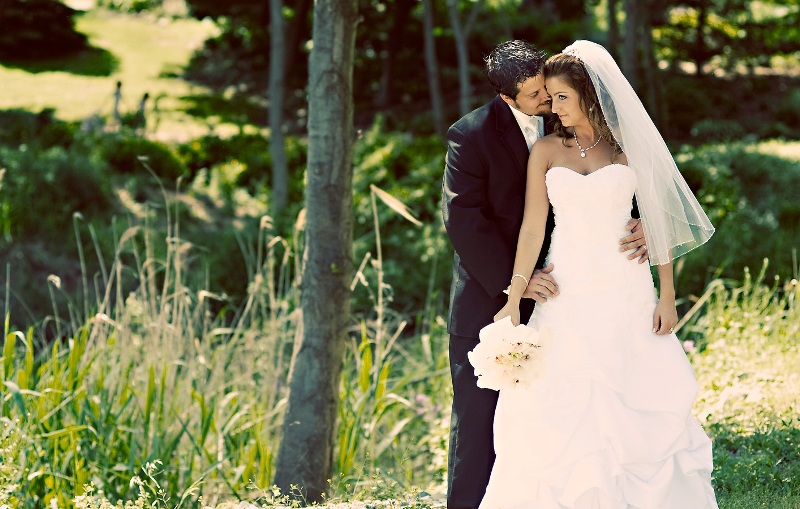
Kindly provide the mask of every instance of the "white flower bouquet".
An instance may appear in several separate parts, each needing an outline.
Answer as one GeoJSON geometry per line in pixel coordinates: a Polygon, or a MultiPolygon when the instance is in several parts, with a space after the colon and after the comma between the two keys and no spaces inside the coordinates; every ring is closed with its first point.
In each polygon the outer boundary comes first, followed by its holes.
{"type": "Polygon", "coordinates": [[[479,334],[480,342],[467,356],[473,366],[478,380],[477,385],[482,388],[498,390],[527,386],[540,374],[534,365],[541,359],[542,348],[549,340],[549,329],[538,330],[526,325],[513,326],[510,316],[482,328],[479,334]]]}

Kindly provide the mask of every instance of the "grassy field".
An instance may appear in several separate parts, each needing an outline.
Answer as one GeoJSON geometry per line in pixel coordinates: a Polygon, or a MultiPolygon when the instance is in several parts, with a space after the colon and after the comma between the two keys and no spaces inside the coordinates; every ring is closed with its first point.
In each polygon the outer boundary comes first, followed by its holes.
{"type": "Polygon", "coordinates": [[[146,16],[127,15],[101,10],[91,10],[77,18],[76,29],[88,35],[92,49],[69,59],[25,64],[0,64],[0,81],[3,85],[3,92],[0,96],[0,109],[18,108],[36,111],[46,108],[53,108],[57,117],[67,120],[80,121],[94,114],[109,116],[112,110],[114,89],[117,81],[123,82],[122,112],[135,112],[144,93],[150,93],[152,108],[154,99],[158,99],[159,121],[156,137],[161,139],[182,140],[192,139],[208,132],[209,126],[219,124],[215,118],[198,118],[186,113],[193,105],[187,98],[208,94],[207,89],[189,84],[178,77],[194,51],[209,37],[217,32],[213,23],[188,19],[152,19],[146,16]]]}
{"type": "MultiPolygon", "coordinates": [[[[172,241],[166,248],[166,260],[153,259],[151,241],[137,228],[122,233],[118,257],[102,277],[109,293],[69,341],[42,348],[33,332],[7,330],[0,363],[0,385],[4,385],[0,413],[0,508],[25,509],[48,506],[111,509],[109,501],[130,500],[135,508],[234,508],[240,499],[259,508],[282,505],[269,497],[285,391],[287,370],[297,326],[296,260],[281,240],[265,236],[254,256],[248,298],[231,323],[212,313],[213,302],[226,299],[195,285],[183,243],[172,241]],[[136,290],[123,294],[122,274],[137,277],[136,290]],[[86,492],[89,482],[102,491],[86,492]]],[[[746,273],[741,282],[716,279],[698,299],[679,330],[702,386],[694,412],[714,440],[714,483],[722,509],[797,509],[800,505],[800,433],[798,377],[800,370],[800,288],[796,280],[764,281],[760,275],[746,273]]],[[[345,359],[330,508],[441,507],[446,466],[445,455],[451,393],[447,365],[447,338],[442,317],[436,317],[412,335],[398,339],[405,324],[403,316],[377,306],[372,312],[358,318],[345,359]]],[[[81,303],[74,303],[72,309],[80,326],[81,303]]],[[[383,286],[365,274],[364,281],[374,289],[383,286]]]]}

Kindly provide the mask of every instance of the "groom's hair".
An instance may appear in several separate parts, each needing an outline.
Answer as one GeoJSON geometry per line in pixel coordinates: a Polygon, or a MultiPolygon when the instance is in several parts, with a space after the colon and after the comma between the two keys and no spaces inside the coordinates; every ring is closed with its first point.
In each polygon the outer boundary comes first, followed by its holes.
{"type": "Polygon", "coordinates": [[[510,40],[502,43],[495,47],[485,59],[485,72],[490,83],[496,92],[515,99],[519,91],[518,85],[526,80],[539,74],[542,70],[545,60],[545,53],[526,42],[521,40],[510,40]]]}

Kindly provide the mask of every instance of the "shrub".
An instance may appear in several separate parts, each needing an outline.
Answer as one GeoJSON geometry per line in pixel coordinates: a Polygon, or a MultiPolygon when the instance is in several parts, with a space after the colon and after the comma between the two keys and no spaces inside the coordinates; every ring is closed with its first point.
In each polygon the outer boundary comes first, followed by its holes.
{"type": "Polygon", "coordinates": [[[767,144],[751,145],[738,143],[734,144],[708,146],[694,149],[685,148],[676,154],[676,160],[686,180],[695,192],[717,230],[708,245],[690,253],[678,262],[682,269],[679,278],[682,293],[696,293],[701,291],[709,281],[709,269],[720,268],[722,276],[737,278],[746,267],[759,267],[765,258],[770,258],[769,274],[787,277],[794,274],[793,251],[799,247],[797,240],[800,236],[800,208],[797,204],[796,190],[800,188],[800,172],[796,161],[768,153],[767,144]]]}
{"type": "Polygon", "coordinates": [[[68,55],[86,47],[87,37],[83,34],[75,31],[73,19],[77,11],[56,0],[7,0],[2,3],[2,15],[0,19],[0,58],[19,60],[50,58],[68,55]]]}
{"type": "Polygon", "coordinates": [[[79,213],[92,217],[107,212],[112,207],[112,196],[108,166],[96,157],[88,156],[77,151],[55,146],[39,151],[22,146],[18,151],[0,146],[0,160],[6,169],[2,184],[2,193],[0,197],[6,221],[6,230],[13,236],[43,235],[56,242],[69,235],[73,213],[79,213]]]}
{"type": "MultiPolygon", "coordinates": [[[[383,270],[387,281],[391,282],[395,307],[406,312],[424,309],[428,297],[434,298],[435,307],[446,306],[451,274],[452,251],[442,223],[440,209],[441,185],[446,147],[438,136],[413,136],[407,133],[390,133],[382,131],[382,120],[378,120],[356,143],[354,153],[355,256],[357,265],[368,251],[375,255],[374,215],[372,210],[371,185],[377,186],[405,204],[423,225],[414,226],[379,200],[377,208],[380,238],[384,257],[383,270]]],[[[355,309],[370,305],[357,289],[355,309]]]]}
{"type": "Polygon", "coordinates": [[[0,132],[0,145],[18,146],[23,144],[41,146],[46,148],[55,145],[67,147],[72,143],[77,129],[76,124],[54,119],[54,109],[47,108],[35,113],[22,110],[10,110],[0,111],[0,124],[3,128],[0,132]]]}
{"type": "Polygon", "coordinates": [[[179,177],[189,175],[186,168],[169,147],[159,142],[148,140],[130,132],[124,131],[122,132],[103,135],[97,139],[100,149],[100,155],[115,172],[125,174],[146,174],[146,171],[140,160],[141,157],[159,177],[167,181],[173,181],[179,177]]]}

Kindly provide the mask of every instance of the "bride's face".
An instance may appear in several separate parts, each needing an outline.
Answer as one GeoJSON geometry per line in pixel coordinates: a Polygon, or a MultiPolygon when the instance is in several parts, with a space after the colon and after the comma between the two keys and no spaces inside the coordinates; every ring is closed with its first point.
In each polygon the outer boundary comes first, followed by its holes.
{"type": "Polygon", "coordinates": [[[546,78],[546,88],[548,93],[552,99],[552,112],[558,116],[563,126],[570,127],[588,122],[588,119],[581,107],[579,93],[558,76],[554,76],[546,78]]]}

